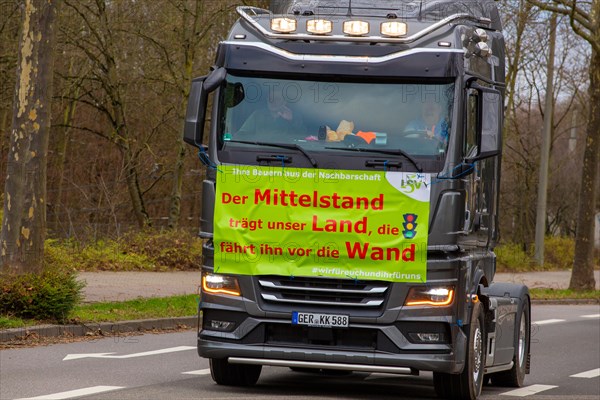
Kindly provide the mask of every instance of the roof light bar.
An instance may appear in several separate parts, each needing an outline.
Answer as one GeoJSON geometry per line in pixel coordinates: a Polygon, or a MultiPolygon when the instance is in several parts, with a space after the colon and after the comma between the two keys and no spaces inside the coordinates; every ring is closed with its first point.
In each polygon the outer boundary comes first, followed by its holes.
{"type": "MultiPolygon", "coordinates": [[[[349,34],[341,35],[334,34],[328,35],[318,35],[307,33],[300,33],[292,31],[285,33],[272,29],[268,29],[259,22],[262,18],[267,18],[272,19],[273,15],[270,11],[255,7],[249,6],[238,6],[237,11],[241,17],[246,21],[265,37],[273,39],[283,39],[288,40],[290,36],[298,40],[333,41],[364,42],[372,42],[373,38],[366,36],[354,36],[349,34]]],[[[491,24],[491,20],[470,15],[467,13],[456,13],[440,20],[429,26],[406,37],[387,37],[385,36],[377,37],[377,41],[383,43],[411,43],[439,29],[445,28],[448,24],[458,20],[467,20],[487,25],[491,24]]]]}

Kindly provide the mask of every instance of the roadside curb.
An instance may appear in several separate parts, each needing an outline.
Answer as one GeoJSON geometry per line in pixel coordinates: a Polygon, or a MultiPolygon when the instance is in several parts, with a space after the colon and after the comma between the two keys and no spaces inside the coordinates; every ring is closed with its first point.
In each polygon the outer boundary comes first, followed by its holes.
{"type": "Polygon", "coordinates": [[[176,329],[186,327],[191,328],[196,326],[198,320],[196,315],[191,317],[169,318],[135,320],[116,322],[60,325],[41,325],[19,328],[14,328],[0,331],[0,343],[15,340],[21,340],[32,336],[41,337],[55,337],[66,336],[70,337],[93,336],[109,336],[132,332],[141,332],[153,330],[163,330],[176,329]]]}

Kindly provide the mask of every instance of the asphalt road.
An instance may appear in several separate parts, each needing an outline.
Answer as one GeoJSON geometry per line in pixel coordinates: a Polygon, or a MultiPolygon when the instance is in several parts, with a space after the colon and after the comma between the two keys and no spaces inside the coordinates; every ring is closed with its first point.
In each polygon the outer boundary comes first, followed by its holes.
{"type": "MultiPolygon", "coordinates": [[[[22,349],[0,350],[0,399],[63,399],[78,398],[113,399],[288,399],[292,396],[296,399],[435,399],[430,372],[417,377],[376,374],[355,374],[337,377],[299,373],[283,368],[265,367],[256,387],[240,389],[217,386],[211,381],[207,361],[198,357],[195,348],[195,331],[170,334],[147,334],[142,336],[105,338],[100,340],[22,349]]],[[[532,374],[526,377],[526,388],[514,393],[511,388],[485,387],[481,399],[505,399],[527,397],[537,400],[548,399],[599,399],[600,392],[600,305],[580,305],[576,306],[534,306],[532,316],[534,322],[532,340],[532,374]]]]}

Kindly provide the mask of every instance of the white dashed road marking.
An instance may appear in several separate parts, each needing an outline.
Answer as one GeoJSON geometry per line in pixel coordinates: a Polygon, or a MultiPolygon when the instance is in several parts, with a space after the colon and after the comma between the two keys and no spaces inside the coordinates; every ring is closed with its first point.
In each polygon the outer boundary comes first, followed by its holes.
{"type": "Polygon", "coordinates": [[[138,353],[123,355],[112,355],[115,353],[100,353],[78,354],[69,354],[64,357],[63,361],[73,360],[87,358],[96,358],[119,359],[127,359],[148,356],[170,353],[182,351],[193,350],[198,348],[195,346],[179,346],[175,347],[138,353]]]}
{"type": "Polygon", "coordinates": [[[507,392],[499,394],[505,396],[524,397],[532,395],[551,389],[559,387],[554,385],[546,385],[536,384],[507,392]]]}
{"type": "Polygon", "coordinates": [[[600,376],[600,368],[599,368],[591,370],[573,375],[569,376],[571,377],[576,378],[594,378],[600,376]]]}
{"type": "Polygon", "coordinates": [[[534,320],[533,324],[538,325],[554,324],[555,323],[565,322],[565,320],[563,319],[547,319],[549,320],[535,321],[534,320]]]}
{"type": "Polygon", "coordinates": [[[95,386],[91,387],[74,390],[51,394],[28,398],[18,399],[16,400],[55,400],[68,399],[83,396],[95,394],[121,389],[124,387],[112,386],[95,386]]]}
{"type": "Polygon", "coordinates": [[[202,369],[200,370],[190,371],[186,372],[182,372],[182,374],[197,375],[209,375],[210,373],[210,369],[202,369]]]}
{"type": "Polygon", "coordinates": [[[593,314],[589,315],[583,315],[580,317],[585,318],[593,319],[596,318],[600,318],[600,314],[593,314]]]}

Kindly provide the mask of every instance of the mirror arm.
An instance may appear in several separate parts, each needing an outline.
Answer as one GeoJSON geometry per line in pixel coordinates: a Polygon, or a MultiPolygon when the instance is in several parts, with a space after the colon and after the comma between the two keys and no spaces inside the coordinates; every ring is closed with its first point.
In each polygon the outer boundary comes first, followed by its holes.
{"type": "Polygon", "coordinates": [[[480,153],[477,155],[473,157],[469,158],[465,158],[464,163],[468,164],[472,164],[475,162],[485,159],[497,156],[501,154],[501,150],[497,150],[495,151],[491,151],[480,153]]]}

